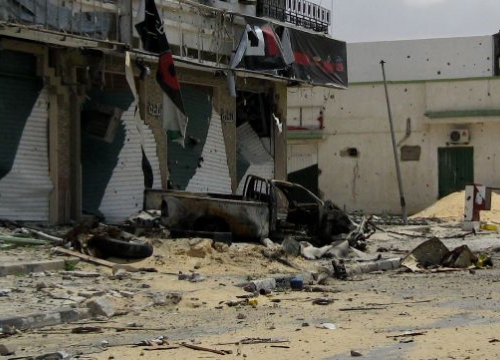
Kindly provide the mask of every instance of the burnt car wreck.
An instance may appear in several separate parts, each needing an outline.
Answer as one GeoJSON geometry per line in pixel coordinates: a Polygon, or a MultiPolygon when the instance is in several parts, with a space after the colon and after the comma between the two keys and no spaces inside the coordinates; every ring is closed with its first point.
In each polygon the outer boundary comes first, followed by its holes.
{"type": "Polygon", "coordinates": [[[266,179],[250,174],[246,180],[242,195],[231,195],[207,193],[197,193],[174,190],[163,191],[146,189],[144,199],[144,210],[161,209],[161,221],[171,232],[172,236],[184,236],[207,235],[219,233],[231,234],[233,239],[261,240],[267,238],[280,241],[287,235],[305,236],[316,244],[330,244],[333,236],[350,232],[356,227],[348,215],[332,202],[322,200],[301,185],[285,181],[266,179]]]}

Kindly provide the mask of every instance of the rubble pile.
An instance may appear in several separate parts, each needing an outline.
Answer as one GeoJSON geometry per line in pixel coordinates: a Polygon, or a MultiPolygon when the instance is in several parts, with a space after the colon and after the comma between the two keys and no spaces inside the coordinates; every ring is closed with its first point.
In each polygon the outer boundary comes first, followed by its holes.
{"type": "MultiPolygon", "coordinates": [[[[464,219],[465,191],[458,191],[450,194],[440,199],[435,203],[429,207],[411,216],[409,220],[428,219],[438,219],[450,221],[461,221],[464,219]]],[[[491,211],[481,211],[481,220],[489,222],[496,222],[500,223],[500,194],[497,192],[492,192],[491,197],[491,211]]]]}

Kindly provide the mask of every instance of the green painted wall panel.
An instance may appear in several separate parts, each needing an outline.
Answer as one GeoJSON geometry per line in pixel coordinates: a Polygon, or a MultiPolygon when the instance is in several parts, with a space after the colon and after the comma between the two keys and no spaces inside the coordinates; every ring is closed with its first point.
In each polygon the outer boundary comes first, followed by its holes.
{"type": "MultiPolygon", "coordinates": [[[[125,127],[121,122],[112,143],[97,139],[82,131],[82,156],[81,160],[82,164],[82,204],[84,213],[103,215],[98,211],[107,186],[115,168],[118,164],[118,157],[126,139],[125,127]]],[[[94,90],[87,95],[91,98],[84,105],[84,109],[92,109],[99,105],[108,105],[120,108],[125,111],[129,108],[133,100],[133,94],[129,91],[108,91],[94,90]]]]}
{"type": "Polygon", "coordinates": [[[170,177],[170,181],[174,187],[184,190],[195,173],[198,167],[202,153],[206,140],[212,112],[212,93],[211,88],[182,84],[181,91],[185,109],[188,117],[188,123],[186,133],[185,146],[184,148],[178,143],[169,139],[167,152],[170,177]]]}
{"type": "Polygon", "coordinates": [[[23,131],[28,117],[43,87],[43,83],[42,79],[34,76],[36,73],[36,57],[28,54],[6,51],[0,51],[0,179],[4,177],[11,170],[23,131]]]}

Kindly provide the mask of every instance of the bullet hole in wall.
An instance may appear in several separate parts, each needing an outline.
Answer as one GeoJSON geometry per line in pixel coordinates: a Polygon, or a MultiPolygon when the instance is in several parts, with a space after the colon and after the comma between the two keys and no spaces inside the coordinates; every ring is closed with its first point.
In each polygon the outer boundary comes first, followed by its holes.
{"type": "Polygon", "coordinates": [[[441,71],[437,71],[437,75],[441,75],[441,71]]]}
{"type": "Polygon", "coordinates": [[[345,149],[340,152],[340,156],[347,157],[351,157],[355,158],[359,157],[359,152],[357,148],[353,147],[350,147],[345,149]]]}

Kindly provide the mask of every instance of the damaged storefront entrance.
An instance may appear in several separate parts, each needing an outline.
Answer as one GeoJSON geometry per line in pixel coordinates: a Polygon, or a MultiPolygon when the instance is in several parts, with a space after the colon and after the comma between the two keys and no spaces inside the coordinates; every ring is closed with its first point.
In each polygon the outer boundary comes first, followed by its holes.
{"type": "MultiPolygon", "coordinates": [[[[186,190],[196,192],[205,192],[231,194],[231,178],[229,172],[225,141],[223,136],[221,115],[216,110],[214,106],[214,87],[182,83],[181,92],[188,120],[184,139],[173,137],[169,130],[168,135],[168,150],[169,186],[175,189],[186,190]]],[[[168,117],[169,113],[164,115],[168,117]]]]}
{"type": "Polygon", "coordinates": [[[0,53],[0,130],[2,137],[0,144],[0,218],[45,221],[49,221],[49,212],[50,194],[53,188],[49,174],[48,119],[49,93],[37,71],[37,56],[30,54],[2,49],[0,53]]]}
{"type": "Polygon", "coordinates": [[[275,166],[274,161],[274,128],[272,120],[272,97],[267,93],[261,92],[237,91],[237,103],[236,128],[237,138],[237,167],[238,193],[242,192],[246,177],[250,174],[256,175],[266,179],[270,179],[274,178],[274,170],[275,166]]]}
{"type": "Polygon", "coordinates": [[[96,215],[105,218],[107,222],[113,223],[122,221],[140,210],[142,206],[142,194],[146,181],[155,184],[160,184],[159,166],[154,138],[150,129],[142,121],[138,124],[133,117],[136,110],[132,94],[124,76],[120,74],[106,73],[103,79],[103,83],[89,90],[82,105],[81,118],[81,154],[82,176],[82,209],[84,213],[96,215]],[[144,142],[145,157],[144,158],[141,149],[141,142],[144,142]]]}

